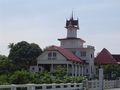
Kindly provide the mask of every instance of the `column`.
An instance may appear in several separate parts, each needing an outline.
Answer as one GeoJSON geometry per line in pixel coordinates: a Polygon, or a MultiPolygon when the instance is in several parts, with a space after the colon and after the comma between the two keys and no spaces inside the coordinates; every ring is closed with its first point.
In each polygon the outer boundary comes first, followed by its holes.
{"type": "Polygon", "coordinates": [[[82,64],[81,71],[82,77],[84,75],[84,71],[83,68],[84,68],[82,64]]]}
{"type": "Polygon", "coordinates": [[[53,64],[51,64],[51,71],[53,74],[53,64]]]}
{"type": "Polygon", "coordinates": [[[80,75],[81,69],[80,71],[81,67],[80,69],[80,63],[79,66],[79,77],[80,75]]]}
{"type": "Polygon", "coordinates": [[[69,67],[67,63],[67,76],[69,73],[69,67]]]}
{"type": "Polygon", "coordinates": [[[74,76],[74,64],[72,64],[72,76],[74,76]]]}
{"type": "Polygon", "coordinates": [[[75,76],[77,76],[77,64],[75,64],[75,76]]]}

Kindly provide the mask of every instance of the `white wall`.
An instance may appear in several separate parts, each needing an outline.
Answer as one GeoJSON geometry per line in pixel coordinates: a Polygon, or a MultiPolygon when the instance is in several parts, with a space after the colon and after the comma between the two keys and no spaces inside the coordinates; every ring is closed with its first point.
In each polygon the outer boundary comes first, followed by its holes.
{"type": "Polygon", "coordinates": [[[79,48],[83,47],[83,42],[79,40],[61,40],[61,47],[66,48],[79,48]]]}
{"type": "Polygon", "coordinates": [[[84,59],[86,63],[89,63],[85,65],[84,68],[84,75],[88,75],[88,73],[91,78],[93,76],[95,71],[94,68],[95,68],[94,65],[94,47],[92,46],[85,46],[87,47],[77,48],[69,48],[70,51],[75,51],[77,56],[81,58],[83,61],[84,59]],[[86,52],[86,56],[81,56],[81,52],[86,52]],[[92,53],[92,57],[91,59],[91,55],[92,53]],[[88,68],[88,72],[87,74],[87,70],[88,68]],[[91,70],[92,68],[92,72],[91,70]]]}
{"type": "Polygon", "coordinates": [[[72,37],[76,38],[77,36],[77,29],[73,28],[74,29],[68,29],[67,32],[67,37],[72,37]]]}

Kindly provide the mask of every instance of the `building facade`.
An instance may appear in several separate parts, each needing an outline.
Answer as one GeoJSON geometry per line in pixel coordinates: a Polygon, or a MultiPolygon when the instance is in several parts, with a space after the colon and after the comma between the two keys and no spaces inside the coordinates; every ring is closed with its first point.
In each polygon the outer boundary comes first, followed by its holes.
{"type": "Polygon", "coordinates": [[[84,45],[85,41],[82,39],[77,37],[77,32],[79,29],[79,23],[78,19],[74,20],[73,15],[72,16],[69,20],[66,20],[66,24],[65,27],[67,30],[67,36],[64,38],[57,39],[60,41],[60,46],[51,46],[47,47],[43,53],[37,58],[37,66],[31,66],[30,69],[32,71],[39,72],[39,71],[41,72],[45,70],[49,71],[50,72],[54,72],[57,66],[60,65],[64,66],[66,69],[68,75],[77,76],[85,75],[90,77],[91,79],[93,76],[95,71],[94,66],[94,50],[95,52],[94,46],[86,45],[84,45]]]}

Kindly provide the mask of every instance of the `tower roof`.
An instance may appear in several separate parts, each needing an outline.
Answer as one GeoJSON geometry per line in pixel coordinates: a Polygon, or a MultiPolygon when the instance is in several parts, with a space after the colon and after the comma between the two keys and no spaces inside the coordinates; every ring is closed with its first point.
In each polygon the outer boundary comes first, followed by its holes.
{"type": "Polygon", "coordinates": [[[70,28],[70,27],[79,29],[79,24],[78,20],[79,19],[75,20],[74,21],[73,12],[72,15],[70,19],[68,20],[66,20],[66,26],[64,27],[69,28],[70,28]]]}
{"type": "Polygon", "coordinates": [[[116,61],[108,50],[104,48],[103,50],[102,48],[102,50],[98,55],[95,60],[95,63],[100,65],[111,64],[117,64],[117,62],[116,61]]]}

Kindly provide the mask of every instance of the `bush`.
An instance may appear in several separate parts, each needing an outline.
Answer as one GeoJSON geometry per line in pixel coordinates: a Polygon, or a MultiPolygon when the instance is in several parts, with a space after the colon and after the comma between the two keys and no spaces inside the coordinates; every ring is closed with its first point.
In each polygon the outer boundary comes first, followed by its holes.
{"type": "Polygon", "coordinates": [[[53,83],[53,81],[50,73],[46,71],[42,73],[41,78],[41,83],[45,83],[50,84],[48,83],[53,83]]]}
{"type": "Polygon", "coordinates": [[[6,75],[0,75],[0,85],[5,84],[3,85],[9,84],[8,80],[9,82],[8,77],[7,75],[6,75]]]}
{"type": "Polygon", "coordinates": [[[10,83],[13,84],[21,84],[32,83],[34,79],[34,75],[31,73],[23,70],[21,71],[17,71],[12,75],[11,75],[10,79],[10,83]]]}

